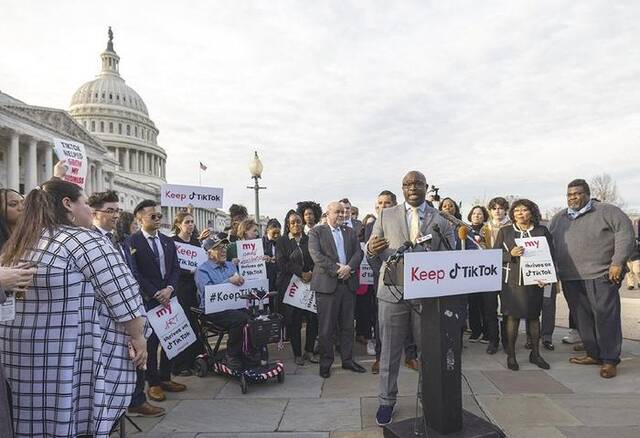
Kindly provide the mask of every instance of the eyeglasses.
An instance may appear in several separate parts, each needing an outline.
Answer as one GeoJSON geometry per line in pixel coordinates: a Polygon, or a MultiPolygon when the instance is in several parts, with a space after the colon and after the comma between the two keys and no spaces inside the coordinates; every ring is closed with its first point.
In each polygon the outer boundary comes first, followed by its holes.
{"type": "Polygon", "coordinates": [[[109,209],[101,210],[96,209],[95,211],[100,212],[102,212],[111,215],[115,214],[119,214],[124,210],[117,208],[119,209],[107,208],[109,209]]]}
{"type": "Polygon", "coordinates": [[[426,186],[426,183],[422,182],[414,182],[410,183],[404,183],[403,182],[402,187],[407,189],[410,188],[421,188],[426,186]]]}
{"type": "Polygon", "coordinates": [[[156,220],[161,220],[163,218],[163,214],[159,213],[153,213],[148,216],[151,220],[155,221],[156,220]]]}

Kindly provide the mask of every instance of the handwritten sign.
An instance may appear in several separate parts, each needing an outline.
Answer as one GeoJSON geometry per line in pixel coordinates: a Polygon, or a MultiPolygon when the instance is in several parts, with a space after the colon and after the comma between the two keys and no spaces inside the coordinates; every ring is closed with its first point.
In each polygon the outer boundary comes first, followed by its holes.
{"type": "Polygon", "coordinates": [[[497,290],[501,289],[502,273],[502,250],[469,251],[449,251],[404,253],[404,297],[411,299],[456,295],[497,290]]]}
{"type": "Polygon", "coordinates": [[[524,252],[520,260],[520,265],[522,273],[523,285],[537,285],[539,281],[545,283],[553,283],[557,282],[557,278],[555,269],[546,237],[532,237],[528,238],[515,239],[516,245],[524,247],[524,252]]]}
{"type": "MultiPolygon", "coordinates": [[[[0,322],[11,321],[15,319],[15,297],[12,293],[12,295],[6,297],[6,301],[2,304],[0,304],[0,322]]],[[[0,293],[5,293],[4,291],[0,291],[0,293]]]]}
{"type": "Polygon", "coordinates": [[[223,189],[221,188],[167,184],[161,184],[161,206],[187,207],[191,206],[211,209],[216,208],[222,208],[223,204],[223,189]]]}
{"type": "Polygon", "coordinates": [[[374,285],[374,273],[366,257],[366,243],[361,243],[361,247],[365,255],[362,259],[360,266],[359,274],[359,285],[374,285]]]}
{"type": "Polygon", "coordinates": [[[54,139],[54,151],[59,160],[66,160],[67,172],[63,179],[66,181],[73,183],[83,188],[85,187],[86,178],[88,167],[87,157],[84,144],[72,141],[60,139],[54,139]]]}
{"type": "Polygon", "coordinates": [[[147,312],[147,318],[153,329],[159,339],[163,349],[169,359],[173,358],[193,343],[196,342],[196,336],[191,327],[184,311],[178,302],[177,297],[173,297],[167,306],[158,306],[152,309],[147,312]]]}
{"type": "Polygon", "coordinates": [[[285,292],[283,300],[283,303],[305,310],[315,313],[317,313],[317,306],[315,292],[311,290],[310,283],[304,283],[300,277],[293,275],[285,292]]]}
{"type": "Polygon", "coordinates": [[[269,290],[268,285],[268,280],[264,280],[257,280],[247,281],[241,286],[236,286],[230,283],[226,283],[215,285],[211,285],[205,286],[205,314],[217,313],[225,310],[246,308],[246,300],[240,297],[252,293],[266,294],[269,290]]]}
{"type": "Polygon", "coordinates": [[[207,253],[203,248],[193,245],[183,243],[175,241],[175,244],[180,265],[180,268],[186,270],[193,272],[197,269],[197,267],[208,260],[207,253]]]}
{"type": "Polygon", "coordinates": [[[238,266],[240,275],[246,279],[244,280],[260,280],[267,279],[266,265],[264,259],[264,253],[263,244],[261,239],[255,239],[253,240],[248,240],[236,241],[239,264],[238,266]]]}

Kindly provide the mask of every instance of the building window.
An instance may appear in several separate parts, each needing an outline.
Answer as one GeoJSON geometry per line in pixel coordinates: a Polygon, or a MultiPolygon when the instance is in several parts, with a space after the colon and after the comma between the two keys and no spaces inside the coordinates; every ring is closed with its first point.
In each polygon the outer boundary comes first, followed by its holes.
{"type": "Polygon", "coordinates": [[[135,126],[134,129],[135,136],[138,137],[138,126],[135,126]]]}
{"type": "Polygon", "coordinates": [[[103,91],[101,95],[102,99],[105,99],[105,94],[103,91]]]}
{"type": "Polygon", "coordinates": [[[96,100],[98,98],[98,94],[96,91],[95,96],[96,100]]]}
{"type": "Polygon", "coordinates": [[[120,97],[118,93],[116,96],[116,100],[120,100],[120,97]]]}
{"type": "Polygon", "coordinates": [[[130,125],[127,124],[126,127],[126,135],[130,136],[131,134],[131,129],[130,125]]]}
{"type": "Polygon", "coordinates": [[[83,126],[86,130],[87,128],[87,124],[86,120],[83,120],[83,126]]]}
{"type": "Polygon", "coordinates": [[[113,59],[109,58],[109,66],[112,66],[112,60],[113,59]]]}
{"type": "Polygon", "coordinates": [[[104,123],[102,120],[100,123],[100,132],[104,132],[104,123]]]}
{"type": "Polygon", "coordinates": [[[96,121],[91,121],[91,131],[94,132],[95,132],[95,127],[96,129],[95,122],[96,121]]]}
{"type": "Polygon", "coordinates": [[[122,123],[119,123],[118,126],[118,134],[122,135],[122,123]]]}
{"type": "Polygon", "coordinates": [[[108,99],[113,100],[113,96],[110,92],[109,97],[110,98],[108,99]]]}
{"type": "Polygon", "coordinates": [[[113,122],[109,122],[109,133],[113,133],[113,122]]]}

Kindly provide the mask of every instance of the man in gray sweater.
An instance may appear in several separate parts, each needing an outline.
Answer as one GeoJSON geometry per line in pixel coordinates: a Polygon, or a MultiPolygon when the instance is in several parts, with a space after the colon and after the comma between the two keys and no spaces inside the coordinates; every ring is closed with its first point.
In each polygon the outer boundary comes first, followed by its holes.
{"type": "Polygon", "coordinates": [[[624,275],[623,267],[634,250],[634,233],[631,221],[618,207],[590,199],[590,189],[585,180],[578,179],[569,183],[567,193],[568,208],[559,212],[552,218],[549,228],[553,237],[558,276],[562,283],[565,297],[575,318],[587,355],[570,358],[570,363],[588,365],[601,365],[600,374],[603,378],[615,378],[620,357],[622,340],[619,287],[624,275]]]}

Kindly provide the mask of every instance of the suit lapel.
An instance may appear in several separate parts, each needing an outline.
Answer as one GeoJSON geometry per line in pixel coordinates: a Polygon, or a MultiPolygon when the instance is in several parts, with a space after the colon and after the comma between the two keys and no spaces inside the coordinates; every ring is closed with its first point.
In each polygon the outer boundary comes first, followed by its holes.
{"type": "MultiPolygon", "coordinates": [[[[347,227],[342,227],[341,229],[341,233],[343,241],[343,245],[345,253],[347,263],[350,259],[352,254],[350,254],[350,246],[347,244],[348,240],[348,234],[345,228],[347,227]]],[[[337,248],[336,250],[336,256],[337,254],[337,248]]]]}
{"type": "Polygon", "coordinates": [[[331,228],[329,225],[325,225],[325,232],[329,241],[330,248],[331,248],[333,252],[333,256],[337,259],[338,259],[338,254],[336,245],[333,236],[331,228]]]}
{"type": "Polygon", "coordinates": [[[427,208],[425,211],[425,215],[423,221],[421,229],[421,233],[423,237],[428,234],[427,231],[428,229],[435,217],[435,215],[427,208]]]}
{"type": "Polygon", "coordinates": [[[163,249],[164,254],[165,270],[165,276],[167,276],[170,271],[170,267],[172,264],[170,258],[169,249],[168,251],[169,238],[167,238],[158,231],[158,235],[163,249]]]}
{"type": "Polygon", "coordinates": [[[156,269],[160,277],[162,277],[160,267],[156,261],[155,255],[148,242],[146,238],[142,232],[140,232],[139,237],[139,245],[138,250],[141,250],[145,252],[147,257],[151,260],[153,265],[156,269]]]}
{"type": "Polygon", "coordinates": [[[407,216],[406,203],[404,203],[399,205],[398,214],[401,215],[399,219],[400,222],[404,224],[402,228],[404,240],[405,242],[410,240],[409,225],[407,220],[407,216]]]}

